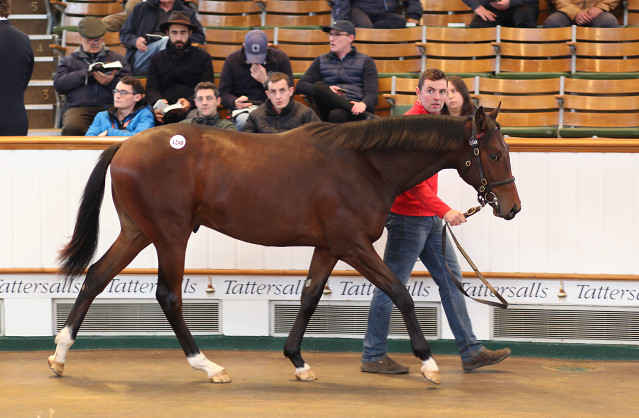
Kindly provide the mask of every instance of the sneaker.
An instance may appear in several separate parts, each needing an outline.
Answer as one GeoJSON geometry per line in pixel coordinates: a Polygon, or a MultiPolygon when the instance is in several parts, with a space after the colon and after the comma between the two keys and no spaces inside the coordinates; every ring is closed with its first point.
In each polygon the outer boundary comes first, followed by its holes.
{"type": "Polygon", "coordinates": [[[501,362],[511,354],[511,350],[508,348],[498,350],[494,351],[487,349],[485,349],[472,359],[468,361],[463,362],[462,368],[467,371],[471,371],[484,366],[493,365],[501,362]]]}
{"type": "Polygon", "coordinates": [[[394,361],[389,357],[387,356],[378,361],[366,362],[361,362],[361,371],[366,372],[372,373],[391,374],[405,374],[409,372],[409,368],[401,365],[394,361]]]}

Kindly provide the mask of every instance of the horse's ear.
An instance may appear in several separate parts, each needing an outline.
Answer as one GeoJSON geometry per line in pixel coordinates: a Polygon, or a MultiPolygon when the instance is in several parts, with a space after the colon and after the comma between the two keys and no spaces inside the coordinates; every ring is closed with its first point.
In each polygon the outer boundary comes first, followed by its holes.
{"type": "Polygon", "coordinates": [[[495,121],[499,113],[501,104],[501,102],[500,100],[498,107],[493,110],[493,111],[489,113],[489,117],[495,121]]]}
{"type": "Polygon", "coordinates": [[[488,128],[487,119],[483,106],[480,106],[477,110],[475,116],[475,123],[478,131],[481,132],[486,132],[488,128]]]}

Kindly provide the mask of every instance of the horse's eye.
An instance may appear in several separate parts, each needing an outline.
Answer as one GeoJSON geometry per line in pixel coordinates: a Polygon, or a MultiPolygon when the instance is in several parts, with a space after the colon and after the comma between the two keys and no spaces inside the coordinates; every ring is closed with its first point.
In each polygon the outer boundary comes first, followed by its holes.
{"type": "Polygon", "coordinates": [[[500,153],[497,153],[493,154],[489,154],[489,158],[494,161],[498,161],[500,159],[501,155],[500,153]]]}

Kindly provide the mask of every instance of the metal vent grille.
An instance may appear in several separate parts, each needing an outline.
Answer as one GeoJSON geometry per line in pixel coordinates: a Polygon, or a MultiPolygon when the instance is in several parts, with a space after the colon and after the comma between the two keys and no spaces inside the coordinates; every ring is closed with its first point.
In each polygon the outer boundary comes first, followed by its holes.
{"type": "MultiPolygon", "coordinates": [[[[79,332],[80,335],[125,335],[174,334],[161,308],[157,302],[137,302],[116,301],[112,302],[93,302],[83,322],[79,332]]],[[[220,334],[220,301],[209,301],[205,302],[191,301],[183,301],[183,312],[184,318],[192,334],[220,334]]],[[[56,333],[60,331],[73,305],[73,302],[55,302],[55,323],[56,333]]]]}
{"type": "Polygon", "coordinates": [[[550,308],[536,308],[530,307],[522,308],[494,309],[494,339],[520,339],[533,340],[538,339],[561,340],[576,340],[596,342],[639,342],[639,310],[619,309],[612,308],[600,309],[577,308],[573,309],[555,306],[550,308]]]}
{"type": "MultiPolygon", "coordinates": [[[[365,334],[369,308],[368,304],[330,304],[319,304],[308,325],[305,336],[340,336],[361,337],[365,334]]],[[[299,304],[279,302],[273,304],[273,335],[278,336],[285,336],[290,332],[299,309],[299,304]]],[[[422,331],[427,338],[439,339],[438,305],[416,304],[416,312],[422,331]]],[[[404,322],[397,308],[393,306],[389,337],[409,337],[404,322]]]]}

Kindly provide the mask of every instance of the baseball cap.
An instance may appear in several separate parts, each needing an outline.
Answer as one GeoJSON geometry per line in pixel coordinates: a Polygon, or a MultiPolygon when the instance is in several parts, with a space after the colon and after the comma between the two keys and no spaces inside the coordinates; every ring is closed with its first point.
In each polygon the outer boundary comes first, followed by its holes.
{"type": "Polygon", "coordinates": [[[78,30],[81,36],[90,39],[94,39],[102,37],[106,32],[106,28],[99,18],[92,17],[86,17],[80,21],[78,25],[78,30]]]}
{"type": "Polygon", "coordinates": [[[266,61],[268,42],[267,36],[262,30],[251,30],[246,35],[244,41],[244,46],[247,63],[257,63],[261,64],[266,61]]]}
{"type": "Polygon", "coordinates": [[[324,26],[322,29],[323,31],[328,33],[332,30],[335,30],[348,33],[348,34],[355,35],[356,33],[355,27],[351,21],[345,20],[338,20],[329,26],[324,26]]]}

